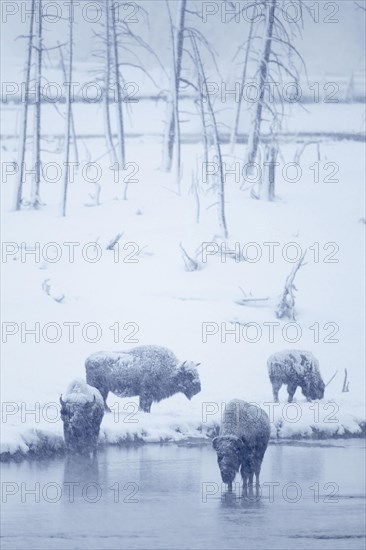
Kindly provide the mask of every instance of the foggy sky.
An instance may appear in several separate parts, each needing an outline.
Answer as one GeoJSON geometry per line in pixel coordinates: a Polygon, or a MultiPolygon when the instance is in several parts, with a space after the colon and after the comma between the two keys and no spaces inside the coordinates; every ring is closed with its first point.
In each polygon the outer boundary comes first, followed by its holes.
{"type": "MultiPolygon", "coordinates": [[[[314,76],[329,74],[337,74],[349,76],[352,72],[361,73],[365,71],[365,12],[356,8],[354,0],[342,0],[335,2],[310,0],[306,3],[310,6],[319,6],[319,22],[315,22],[306,14],[303,35],[303,39],[298,41],[297,45],[306,62],[309,75],[314,76]]],[[[30,0],[1,0],[2,19],[1,39],[2,53],[2,80],[10,77],[15,70],[23,71],[25,48],[25,39],[14,40],[18,35],[27,33],[28,19],[25,15],[25,9],[30,7],[30,0]],[[14,10],[15,14],[8,13],[14,10]]],[[[231,63],[239,44],[245,40],[248,31],[249,23],[243,19],[239,22],[225,23],[221,21],[224,8],[222,1],[209,3],[209,9],[217,9],[211,5],[217,4],[218,13],[207,17],[207,23],[200,27],[218,52],[221,66],[231,63]]],[[[131,24],[133,30],[137,27],[144,37],[157,52],[164,63],[168,62],[169,48],[169,33],[165,0],[144,0],[140,3],[149,11],[150,30],[143,23],[131,24]]],[[[100,31],[100,24],[83,20],[81,15],[86,4],[98,4],[87,0],[79,0],[79,6],[75,6],[75,61],[93,63],[92,53],[96,42],[92,29],[100,31]]],[[[53,46],[58,41],[66,41],[66,21],[59,20],[55,22],[44,21],[46,46],[53,46]]],[[[55,3],[58,4],[60,14],[67,16],[69,8],[63,0],[54,1],[44,0],[44,4],[52,15],[56,13],[55,3]]],[[[191,10],[194,6],[201,11],[206,2],[189,0],[188,5],[191,10]]],[[[171,11],[174,17],[178,4],[177,0],[170,0],[171,11]]],[[[198,19],[188,15],[188,21],[199,25],[198,19]]],[[[94,9],[90,7],[88,13],[91,20],[94,9]]]]}

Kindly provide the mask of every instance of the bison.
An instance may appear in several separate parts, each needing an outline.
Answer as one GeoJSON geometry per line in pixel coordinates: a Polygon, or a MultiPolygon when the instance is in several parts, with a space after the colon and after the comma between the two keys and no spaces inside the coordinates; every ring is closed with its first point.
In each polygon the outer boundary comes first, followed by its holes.
{"type": "Polygon", "coordinates": [[[109,411],[106,401],[110,391],[121,398],[139,396],[139,409],[145,412],[150,412],[152,403],[158,402],[175,394],[181,392],[189,399],[201,391],[201,387],[198,373],[196,368],[199,364],[186,361],[180,363],[174,354],[166,348],[152,345],[147,345],[134,348],[127,352],[101,352],[95,353],[88,357],[85,364],[87,383],[99,390],[104,400],[105,409],[109,411]]]}
{"type": "Polygon", "coordinates": [[[259,406],[235,398],[227,404],[218,436],[213,439],[213,446],[217,453],[217,458],[222,480],[227,485],[230,493],[232,489],[232,485],[239,468],[242,478],[244,491],[253,486],[253,478],[255,473],[257,489],[259,485],[259,476],[262,462],[270,436],[270,424],[268,416],[259,406]]]}
{"type": "Polygon", "coordinates": [[[287,384],[288,398],[288,402],[292,402],[295,393],[298,386],[301,387],[303,395],[309,401],[323,398],[324,394],[325,385],[320,374],[318,361],[311,352],[298,350],[286,350],[274,354],[270,356],[267,362],[269,377],[272,385],[274,401],[278,402],[278,394],[279,390],[283,384],[287,384]]]}
{"type": "Polygon", "coordinates": [[[82,379],[77,379],[69,384],[67,391],[64,397],[60,396],[61,412],[61,418],[63,422],[65,444],[68,452],[82,454],[95,453],[97,446],[101,423],[104,415],[104,404],[103,399],[99,391],[95,388],[88,385],[82,379]]]}

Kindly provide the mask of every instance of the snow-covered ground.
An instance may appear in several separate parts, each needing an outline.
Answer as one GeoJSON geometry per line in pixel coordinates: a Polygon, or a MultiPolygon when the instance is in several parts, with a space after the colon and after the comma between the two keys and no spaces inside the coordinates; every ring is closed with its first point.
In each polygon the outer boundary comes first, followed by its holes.
{"type": "MultiPolygon", "coordinates": [[[[62,180],[42,183],[41,196],[46,206],[39,211],[9,212],[14,176],[3,183],[2,331],[2,451],[11,454],[62,444],[62,424],[54,405],[72,378],[84,376],[85,357],[98,350],[127,350],[136,345],[153,344],[169,347],[180,358],[198,361],[203,391],[189,401],[181,394],[153,406],[151,415],[136,412],[135,399],[120,400],[110,394],[109,401],[116,413],[103,417],[101,440],[114,444],[126,440],[160,441],[213,435],[219,421],[223,403],[235,397],[259,403],[270,413],[272,397],[266,366],[267,357],[275,351],[292,348],[310,350],[317,356],[325,383],[337,372],[319,403],[307,404],[298,389],[295,405],[287,406],[285,387],[280,394],[283,403],[273,411],[272,437],[325,437],[362,434],[365,419],[364,406],[365,371],[364,356],[364,185],[363,144],[354,142],[323,142],[320,147],[321,160],[317,166],[317,147],[309,146],[301,157],[301,179],[296,183],[285,180],[296,179],[290,164],[299,145],[283,145],[276,185],[277,200],[272,203],[251,199],[249,190],[240,190],[241,179],[227,173],[226,200],[229,240],[222,244],[217,218],[216,195],[200,175],[200,222],[196,223],[197,203],[191,189],[192,175],[202,153],[200,145],[183,145],[182,196],[177,195],[173,175],[160,173],[161,145],[154,139],[144,138],[127,141],[128,162],[135,163],[126,173],[138,181],[130,182],[127,201],[121,200],[123,183],[115,183],[108,157],[100,158],[101,205],[93,207],[87,206],[95,190],[80,169],[70,187],[66,219],[58,216],[62,180]],[[275,308],[286,278],[294,266],[293,259],[307,248],[306,264],[297,274],[296,322],[276,319],[275,308]],[[209,254],[197,254],[199,270],[186,272],[179,243],[193,257],[203,242],[209,254]],[[241,262],[220,253],[220,246],[242,251],[247,259],[241,262]],[[237,304],[243,296],[240,286],[246,294],[270,299],[245,306],[237,304]],[[117,233],[124,233],[114,250],[105,249],[117,233]],[[348,371],[349,393],[342,392],[345,367],[348,371]],[[40,258],[26,252],[37,247],[40,258]],[[319,182],[314,175],[319,167],[319,182]]],[[[81,164],[98,158],[103,141],[96,139],[80,146],[81,164]]],[[[15,161],[16,140],[4,142],[3,161],[15,161]]],[[[43,162],[62,164],[62,156],[55,154],[52,142],[43,162]]],[[[236,159],[226,156],[227,168],[235,168],[236,159]]],[[[244,145],[238,145],[235,154],[243,158],[244,145]]]]}

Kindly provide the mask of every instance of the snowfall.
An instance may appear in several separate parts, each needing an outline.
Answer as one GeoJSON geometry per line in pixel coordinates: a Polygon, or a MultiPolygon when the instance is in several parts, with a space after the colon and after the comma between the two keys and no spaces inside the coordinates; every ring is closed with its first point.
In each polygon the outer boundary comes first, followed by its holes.
{"type": "MultiPolygon", "coordinates": [[[[202,150],[195,123],[188,124],[183,137],[180,195],[173,174],[160,172],[162,139],[148,134],[161,134],[162,104],[150,101],[132,106],[126,147],[129,166],[118,178],[104,149],[102,106],[75,105],[75,125],[85,133],[78,139],[80,167],[70,185],[66,218],[58,216],[63,177],[52,172],[52,163],[63,164],[62,148],[54,134],[62,134],[62,123],[49,105],[44,163],[50,163],[49,181],[42,181],[41,196],[44,206],[39,210],[10,211],[16,176],[10,174],[3,185],[2,216],[2,433],[1,460],[54,454],[63,451],[62,423],[59,412],[59,398],[73,378],[85,376],[84,360],[95,351],[127,351],[134,346],[152,344],[170,348],[180,360],[196,360],[203,390],[189,401],[181,393],[153,405],[151,415],[137,410],[137,398],[119,399],[110,393],[108,402],[113,412],[104,416],[100,436],[101,444],[208,442],[217,431],[226,402],[235,397],[259,404],[270,414],[273,440],[309,438],[354,437],[365,435],[364,292],[364,142],[338,138],[345,132],[362,133],[364,114],[363,105],[312,106],[307,113],[296,104],[285,132],[337,132],[337,139],[322,139],[319,147],[310,144],[301,155],[301,177],[294,183],[294,172],[284,170],[302,146],[301,139],[282,139],[274,203],[253,199],[250,191],[256,187],[229,172],[226,178],[226,211],[229,239],[222,239],[217,212],[217,193],[201,174],[202,150]],[[274,406],[266,365],[269,354],[284,349],[308,349],[318,358],[323,379],[327,384],[324,400],[308,404],[298,388],[294,404],[288,406],[285,386],[280,393],[280,405],[274,406]],[[276,318],[275,310],[286,280],[301,252],[306,252],[305,263],[296,275],[296,320],[276,318]],[[96,175],[83,171],[87,162],[98,162],[101,172],[96,175]],[[197,270],[187,270],[181,246],[196,263],[197,270]],[[100,204],[93,206],[96,189],[93,177],[101,184],[100,204]],[[130,177],[127,200],[123,200],[124,179],[130,177]],[[350,391],[342,392],[346,368],[350,391]],[[199,203],[193,184],[197,173],[199,203]],[[262,300],[243,303],[243,298],[266,298],[262,300]],[[316,182],[314,166],[318,161],[319,177],[316,182]],[[110,243],[121,234],[114,248],[110,243]]],[[[4,113],[3,162],[17,161],[16,116],[20,106],[8,106],[4,113]]],[[[245,144],[237,144],[233,155],[228,145],[222,146],[227,169],[237,169],[245,154],[245,144]]],[[[29,197],[30,176],[23,193],[29,197]]]]}

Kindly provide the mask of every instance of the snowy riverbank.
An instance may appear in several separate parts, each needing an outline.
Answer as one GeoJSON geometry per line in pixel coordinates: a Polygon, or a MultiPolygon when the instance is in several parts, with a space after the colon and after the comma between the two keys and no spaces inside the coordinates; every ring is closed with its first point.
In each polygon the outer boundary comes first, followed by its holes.
{"type": "MultiPolygon", "coordinates": [[[[40,450],[62,449],[62,422],[35,421],[31,414],[21,419],[22,409],[44,408],[44,404],[57,402],[72,378],[85,376],[84,364],[86,357],[97,350],[127,350],[137,345],[154,344],[170,348],[179,359],[199,361],[202,392],[189,402],[180,394],[153,406],[151,415],[140,415],[137,423],[114,422],[113,415],[104,416],[100,441],[115,443],[131,440],[160,442],[211,436],[219,421],[219,412],[210,416],[205,424],[202,419],[202,403],[224,403],[235,397],[258,403],[270,402],[272,394],[266,367],[267,358],[275,351],[292,348],[310,350],[319,360],[321,374],[326,383],[338,372],[326,389],[319,422],[314,420],[317,409],[309,410],[299,390],[296,396],[303,415],[297,422],[275,420],[272,424],[273,437],[324,437],[360,435],[364,420],[364,320],[361,305],[364,301],[364,227],[363,144],[354,143],[322,143],[320,147],[319,181],[315,181],[314,163],[318,163],[316,147],[310,145],[301,156],[301,180],[291,183],[294,173],[284,165],[293,161],[298,144],[284,146],[276,187],[276,202],[254,201],[233,174],[227,174],[226,208],[230,238],[223,246],[241,254],[230,256],[222,253],[214,194],[202,181],[200,195],[200,223],[196,223],[198,212],[194,194],[190,191],[198,146],[183,146],[183,174],[180,198],[170,175],[159,173],[160,145],[147,139],[128,144],[128,158],[136,162],[138,170],[130,182],[127,201],[120,200],[123,184],[114,182],[106,157],[102,161],[100,206],[88,207],[96,187],[79,174],[70,188],[67,218],[57,216],[62,181],[42,184],[41,195],[46,205],[39,211],[24,210],[16,213],[8,211],[14,178],[3,185],[3,240],[8,248],[3,249],[3,306],[2,402],[10,413],[2,424],[3,452],[18,457],[40,450]],[[308,248],[307,258],[296,279],[296,321],[275,318],[275,308],[287,277],[294,265],[291,257],[308,248]],[[199,263],[196,271],[186,271],[179,243],[199,263]],[[265,302],[243,306],[238,303],[244,296],[240,288],[249,296],[268,298],[265,302]],[[204,242],[211,244],[209,255],[194,254],[204,242]],[[121,232],[120,244],[113,250],[107,250],[109,242],[121,232]],[[345,367],[348,371],[349,393],[342,393],[345,367]],[[338,421],[324,423],[324,416],[334,413],[338,421]],[[324,406],[334,400],[337,409],[324,406]],[[74,243],[74,256],[70,256],[70,243],[74,243]]],[[[61,160],[53,153],[47,152],[45,162],[61,160]]],[[[90,149],[92,160],[98,157],[98,143],[90,149]]],[[[13,160],[13,152],[6,151],[4,160],[13,160]]],[[[243,152],[242,145],[237,145],[237,159],[243,152]]],[[[284,387],[280,399],[287,399],[284,387]]],[[[109,404],[113,406],[114,396],[109,396],[109,404]]]]}
{"type": "MultiPolygon", "coordinates": [[[[188,445],[197,444],[210,444],[210,440],[217,435],[225,404],[221,403],[206,402],[201,404],[201,415],[198,410],[185,417],[173,413],[147,414],[136,410],[132,403],[119,407],[132,411],[127,413],[118,412],[118,406],[114,407],[114,412],[105,415],[101,428],[100,439],[101,447],[108,445],[126,445],[179,443],[188,445]]],[[[271,422],[271,442],[294,440],[321,440],[335,438],[366,437],[366,423],[364,419],[362,406],[353,406],[349,413],[350,406],[345,399],[341,404],[334,401],[325,401],[310,403],[276,404],[269,402],[260,404],[269,415],[271,422]]],[[[57,404],[48,403],[36,409],[38,417],[35,422],[19,423],[13,420],[2,424],[2,438],[0,450],[0,462],[17,461],[27,458],[42,458],[64,454],[64,444],[62,430],[62,422],[55,416],[57,404]]],[[[24,411],[19,403],[19,416],[30,414],[24,411]]]]}

